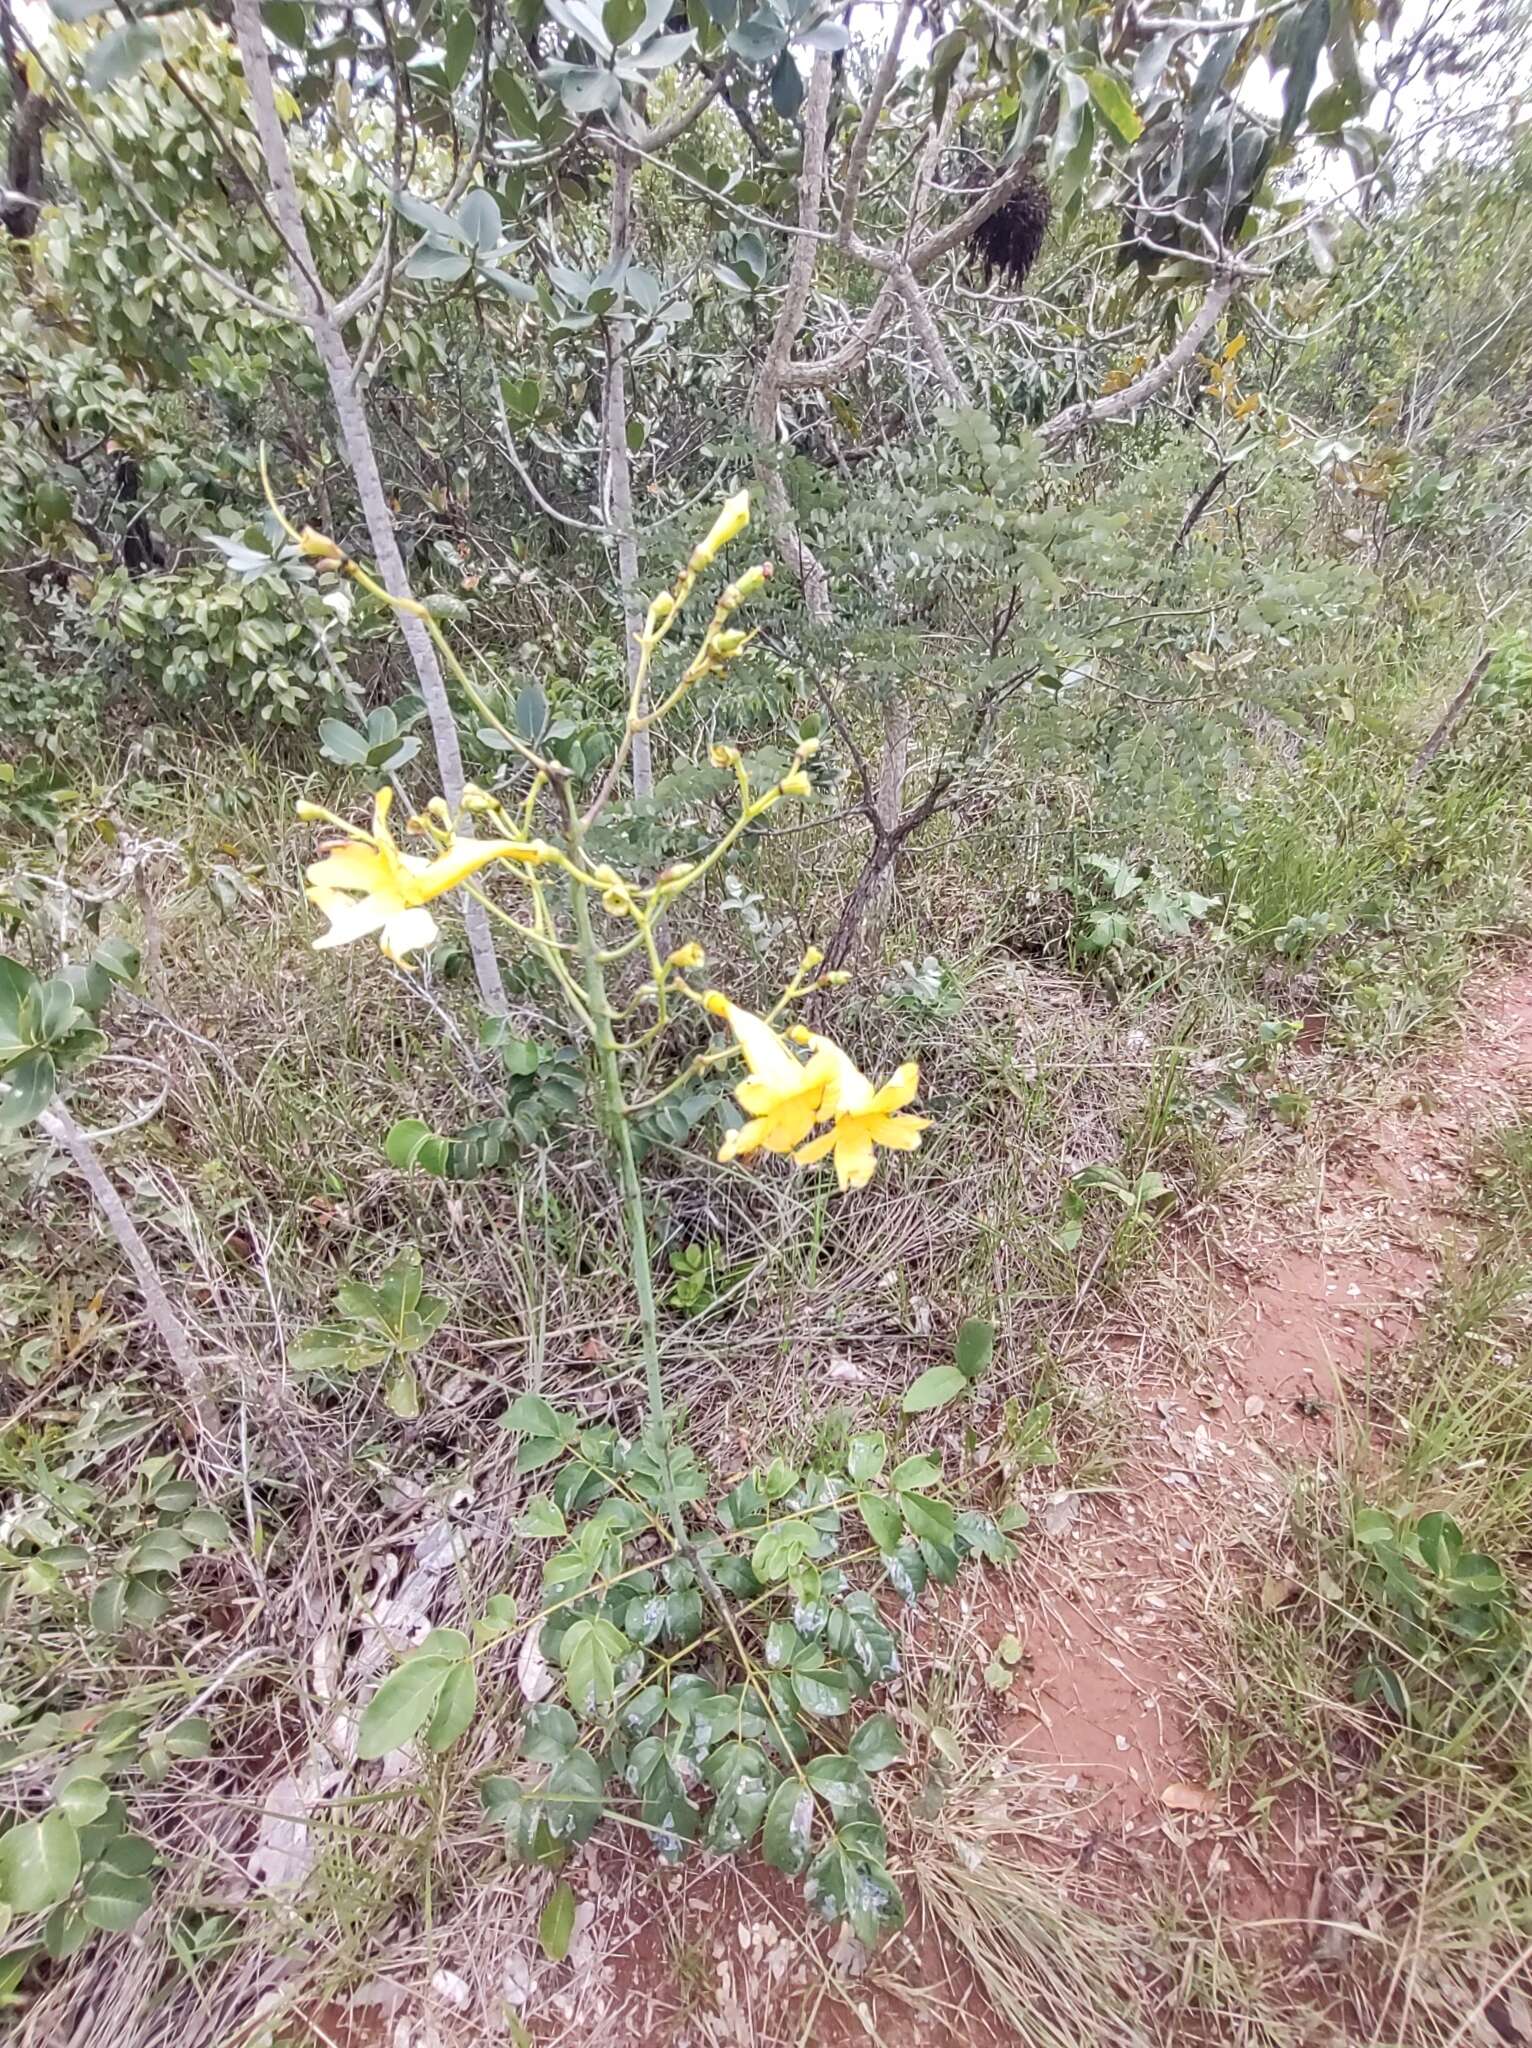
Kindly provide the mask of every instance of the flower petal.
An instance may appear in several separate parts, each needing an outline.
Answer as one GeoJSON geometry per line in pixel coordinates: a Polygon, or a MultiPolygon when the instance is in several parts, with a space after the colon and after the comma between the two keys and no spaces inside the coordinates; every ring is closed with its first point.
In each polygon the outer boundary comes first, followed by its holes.
{"type": "Polygon", "coordinates": [[[846,1119],[836,1126],[834,1160],[839,1186],[843,1192],[866,1186],[872,1178],[877,1165],[873,1139],[864,1118],[855,1117],[846,1119]]]}
{"type": "Polygon", "coordinates": [[[740,1008],[715,990],[704,998],[708,1011],[726,1020],[738,1043],[751,1074],[771,1087],[779,1094],[795,1092],[801,1087],[804,1068],[788,1049],[773,1028],[762,1019],[740,1008]]]}
{"type": "Polygon", "coordinates": [[[762,1125],[762,1134],[758,1142],[767,1150],[779,1154],[790,1153],[807,1138],[817,1119],[818,1111],[817,1091],[810,1095],[801,1094],[793,1099],[779,1103],[772,1114],[757,1120],[762,1125]]]}
{"type": "Polygon", "coordinates": [[[930,1125],[931,1119],[898,1115],[880,1115],[865,1119],[873,1143],[894,1150],[913,1152],[919,1148],[922,1134],[930,1125]]]}
{"type": "Polygon", "coordinates": [[[330,928],[313,941],[314,948],[320,950],[348,944],[377,932],[398,912],[398,907],[377,895],[358,899],[331,889],[310,888],[308,895],[315,908],[330,919],[330,928]]]}
{"type": "Polygon", "coordinates": [[[869,1105],[874,1097],[872,1085],[846,1053],[834,1041],[815,1033],[803,1032],[803,1039],[815,1049],[809,1070],[819,1065],[825,1076],[823,1112],[826,1117],[858,1113],[869,1105]]]}
{"type": "Polygon", "coordinates": [[[878,1113],[886,1113],[902,1109],[916,1096],[919,1084],[919,1068],[916,1062],[907,1062],[899,1067],[893,1076],[878,1089],[867,1106],[878,1113]]]}
{"type": "Polygon", "coordinates": [[[793,1154],[796,1164],[806,1167],[819,1163],[828,1157],[837,1142],[837,1132],[833,1129],[798,1148],[793,1154]]]}
{"type": "Polygon", "coordinates": [[[360,843],[346,843],[334,847],[308,866],[306,873],[309,883],[316,887],[351,891],[361,894],[371,894],[377,889],[392,889],[392,875],[387,865],[371,845],[360,843]]]}
{"type": "Polygon", "coordinates": [[[412,906],[390,917],[382,930],[381,949],[385,956],[400,965],[406,965],[409,953],[431,947],[439,937],[439,929],[430,911],[421,906],[412,906]]]}
{"type": "Polygon", "coordinates": [[[417,870],[417,887],[421,901],[430,900],[460,885],[466,879],[496,861],[537,862],[541,857],[528,845],[518,841],[461,839],[417,870]]]}
{"type": "Polygon", "coordinates": [[[767,1119],[757,1118],[726,1134],[716,1156],[720,1163],[728,1163],[751,1154],[762,1146],[769,1126],[767,1119]]]}

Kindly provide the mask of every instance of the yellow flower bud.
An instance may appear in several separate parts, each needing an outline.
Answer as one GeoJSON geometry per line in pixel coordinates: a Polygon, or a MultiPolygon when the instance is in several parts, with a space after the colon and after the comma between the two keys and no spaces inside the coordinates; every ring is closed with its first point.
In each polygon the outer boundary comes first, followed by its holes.
{"type": "Polygon", "coordinates": [[[771,563],[763,563],[750,568],[735,582],[727,586],[720,599],[720,608],[731,611],[764,589],[773,572],[771,563]]]}
{"type": "Polygon", "coordinates": [[[298,800],[295,805],[295,815],[300,821],[310,823],[327,823],[332,821],[333,814],[326,808],[307,800],[298,800]]]}
{"type": "Polygon", "coordinates": [[[725,503],[709,532],[692,553],[688,566],[693,574],[699,573],[711,564],[719,552],[743,531],[749,522],[750,515],[748,491],[741,491],[725,503]]]}
{"type": "Polygon", "coordinates": [[[709,758],[712,766],[720,769],[734,767],[740,763],[741,757],[739,750],[733,746],[715,743],[710,749],[709,758]]]}
{"type": "Polygon", "coordinates": [[[675,612],[675,598],[667,590],[655,597],[649,605],[643,638],[646,643],[652,643],[661,628],[675,612]]]}
{"type": "Polygon", "coordinates": [[[310,527],[305,527],[299,535],[297,544],[299,551],[303,556],[329,568],[340,568],[344,563],[346,557],[334,541],[310,527]]]}
{"type": "Polygon", "coordinates": [[[727,1019],[731,1006],[727,997],[717,990],[710,990],[704,993],[703,1006],[710,1014],[727,1019]]]}
{"type": "Polygon", "coordinates": [[[801,761],[812,759],[820,751],[821,741],[817,735],[801,740],[795,750],[796,758],[801,761]]]}
{"type": "Polygon", "coordinates": [[[812,784],[808,775],[803,769],[796,769],[783,778],[779,786],[783,796],[806,798],[812,794],[812,784]]]}
{"type": "Polygon", "coordinates": [[[692,941],[677,948],[670,953],[665,962],[666,967],[681,970],[697,970],[705,965],[705,951],[698,942],[692,941]]]}
{"type": "Polygon", "coordinates": [[[607,864],[602,864],[592,868],[592,874],[595,881],[608,889],[620,885],[620,878],[612,867],[607,864]]]}
{"type": "Polygon", "coordinates": [[[833,970],[822,977],[822,981],[825,986],[832,987],[842,986],[850,982],[852,977],[849,971],[843,970],[833,970]]]}
{"type": "Polygon", "coordinates": [[[824,957],[822,950],[816,947],[811,947],[804,953],[800,966],[800,972],[811,972],[822,964],[824,957]]]}
{"type": "Polygon", "coordinates": [[[680,862],[670,865],[657,876],[657,884],[669,884],[678,882],[691,874],[694,864],[689,862],[680,862]]]}
{"type": "Polygon", "coordinates": [[[471,813],[483,813],[497,809],[496,800],[480,786],[475,783],[467,783],[462,793],[461,806],[464,811],[471,813]]]}
{"type": "Polygon", "coordinates": [[[730,629],[718,633],[713,636],[710,644],[714,653],[722,659],[730,659],[737,655],[754,635],[740,629],[730,629]]]}
{"type": "Polygon", "coordinates": [[[426,807],[428,817],[445,829],[450,831],[453,823],[453,812],[443,797],[438,796],[431,799],[426,807]]]}

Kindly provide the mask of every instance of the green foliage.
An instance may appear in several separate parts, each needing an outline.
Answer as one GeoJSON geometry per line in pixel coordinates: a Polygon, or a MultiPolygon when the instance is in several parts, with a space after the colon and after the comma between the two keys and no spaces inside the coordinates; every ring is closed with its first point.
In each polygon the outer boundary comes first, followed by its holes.
{"type": "Polygon", "coordinates": [[[172,1454],[150,1454],[121,1470],[120,1452],[141,1441],[152,1420],[106,1394],[67,1422],[15,1422],[0,1439],[0,1476],[10,1505],[0,1560],[0,1609],[11,1654],[6,1723],[0,1731],[0,1767],[13,1785],[33,1788],[0,1837],[0,1906],[23,1969],[36,1955],[63,1961],[97,1933],[118,1934],[133,1927],[150,1903],[159,1852],[133,1825],[132,1804],[140,1788],[160,1786],[180,1763],[208,1756],[213,1736],[208,1720],[179,1709],[184,1671],[162,1684],[140,1682],[149,1644],[189,1603],[182,1577],[198,1557],[227,1548],[230,1530],[172,1454]],[[82,1643],[85,1662],[59,1655],[45,1689],[19,1682],[26,1644],[82,1643]],[[101,1697],[100,1675],[118,1692],[101,1697]]]}
{"type": "Polygon", "coordinates": [[[392,706],[378,706],[368,713],[360,729],[335,718],[321,720],[319,727],[322,755],[339,766],[361,768],[372,778],[386,778],[407,766],[420,751],[421,739],[409,730],[425,715],[422,700],[409,695],[392,706]]]}
{"type": "Polygon", "coordinates": [[[50,1106],[63,1078],[90,1061],[107,1043],[96,1022],[116,982],[132,979],[138,968],[133,950],[108,941],[88,961],[41,981],[19,962],[0,955],[0,1129],[15,1130],[31,1122],[50,1106]]]}
{"type": "Polygon", "coordinates": [[[925,1413],[948,1405],[986,1372],[993,1358],[996,1332],[993,1323],[971,1318],[958,1331],[953,1364],[928,1368],[905,1392],[900,1406],[905,1415],[925,1413]]]}
{"type": "Polygon", "coordinates": [[[1369,1610],[1378,1617],[1378,1642],[1356,1670],[1353,1691],[1358,1702],[1379,1698],[1392,1712],[1423,1727],[1448,1726],[1469,1716],[1495,1721],[1518,1712],[1530,1666],[1527,1620],[1517,1590],[1495,1559],[1466,1549],[1462,1532],[1452,1517],[1439,1511],[1403,1516],[1364,1506],[1352,1516],[1352,1541],[1369,1610]]]}
{"type": "Polygon", "coordinates": [[[385,1403],[393,1413],[409,1419],[420,1413],[422,1396],[415,1355],[426,1346],[446,1317],[450,1305],[445,1298],[424,1293],[422,1266],[418,1252],[411,1249],[400,1253],[375,1285],[347,1279],[337,1290],[332,1319],[303,1333],[291,1348],[290,1361],[296,1370],[330,1380],[383,1368],[382,1381],[385,1403]]]}
{"type": "Polygon", "coordinates": [[[405,1171],[416,1167],[436,1177],[469,1181],[524,1154],[555,1142],[586,1098],[587,1084],[581,1064],[570,1048],[545,1046],[518,1036],[504,1018],[485,1018],[479,1027],[480,1044],[498,1055],[507,1074],[506,1115],[482,1121],[450,1137],[433,1133],[420,1118],[398,1120],[386,1135],[385,1148],[390,1163],[405,1171]]]}
{"type": "Polygon", "coordinates": [[[714,1246],[692,1244],[670,1253],[669,1264],[675,1279],[668,1297],[670,1305],[685,1313],[694,1313],[707,1309],[717,1297],[717,1281],[714,1246]]]}
{"type": "MultiPolygon", "coordinates": [[[[1003,1563],[1013,1548],[994,1520],[945,1499],[937,1461],[922,1453],[889,1470],[882,1437],[855,1438],[835,1466],[808,1470],[778,1461],[752,1472],[710,1508],[708,1479],[687,1447],[650,1430],[631,1442],[607,1424],[588,1428],[534,1396],[521,1396],[505,1418],[520,1437],[519,1470],[551,1470],[548,1487],[523,1510],[522,1534],[560,1544],[543,1565],[543,1610],[530,1624],[563,1698],[540,1699],[524,1713],[517,1768],[485,1780],[483,1800],[516,1861],[557,1865],[611,1812],[637,1821],[662,1860],[676,1860],[695,1842],[713,1854],[738,1854],[758,1838],[768,1863],[803,1882],[808,1903],[827,1920],[846,1919],[869,1947],[903,1921],[874,1779],[904,1758],[904,1741],[888,1714],[856,1712],[899,1670],[895,1639],[877,1604],[851,1571],[866,1529],[889,1581],[911,1602],[930,1579],[949,1584],[970,1556],[1003,1563]],[[667,1521],[669,1500],[687,1513],[684,1536],[667,1521]]],[[[371,1755],[424,1725],[446,1657],[426,1644],[378,1692],[363,1724],[371,1755]]],[[[966,1324],[959,1354],[977,1371],[986,1352],[983,1324],[966,1324]]]]}
{"type": "MultiPolygon", "coordinates": [[[[55,1449],[39,1443],[23,1456],[6,1453],[23,1495],[0,1552],[0,1600],[11,1610],[19,1602],[38,1602],[42,1608],[81,1618],[102,1638],[157,1625],[171,1612],[178,1575],[199,1553],[226,1547],[230,1533],[224,1517],[205,1503],[174,1457],[161,1454],[141,1461],[128,1485],[110,1490],[72,1472],[79,1453],[68,1440],[55,1449]]],[[[93,1448],[89,1424],[78,1432],[81,1448],[93,1448]]]]}
{"type": "Polygon", "coordinates": [[[927,955],[918,966],[911,960],[900,961],[898,971],[884,984],[889,1002],[897,1013],[935,1023],[946,1023],[960,1011],[963,1001],[962,985],[952,968],[936,957],[927,955]]]}
{"type": "Polygon", "coordinates": [[[307,722],[315,707],[333,700],[344,672],[324,647],[337,624],[336,612],[316,590],[303,591],[296,602],[278,574],[251,576],[232,582],[216,568],[203,567],[135,582],[117,573],[98,585],[94,607],[103,644],[120,660],[123,683],[145,695],[205,711],[223,699],[234,709],[280,725],[307,722]]]}
{"type": "Polygon", "coordinates": [[[1132,1179],[1118,1165],[1106,1164],[1082,1168],[1070,1178],[1061,1200],[1062,1220],[1053,1233],[1053,1242],[1063,1251],[1073,1253],[1080,1245],[1094,1195],[1116,1202],[1122,1211],[1121,1229],[1129,1232],[1146,1220],[1164,1215],[1175,1203],[1175,1189],[1158,1170],[1145,1169],[1132,1179]]]}

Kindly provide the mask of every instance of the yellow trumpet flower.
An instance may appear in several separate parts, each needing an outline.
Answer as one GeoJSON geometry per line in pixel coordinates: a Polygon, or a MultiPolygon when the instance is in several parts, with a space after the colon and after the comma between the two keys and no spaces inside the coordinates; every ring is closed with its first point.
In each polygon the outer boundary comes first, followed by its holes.
{"type": "Polygon", "coordinates": [[[832,1155],[841,1192],[868,1185],[876,1169],[876,1147],[906,1152],[917,1150],[930,1119],[899,1114],[915,1097],[919,1083],[918,1065],[911,1061],[901,1066],[888,1082],[876,1088],[835,1043],[800,1029],[794,1035],[815,1048],[814,1058],[826,1061],[828,1072],[822,1103],[822,1114],[833,1120],[831,1129],[797,1148],[792,1155],[799,1166],[811,1166],[832,1155]]]}
{"type": "Polygon", "coordinates": [[[316,949],[329,949],[378,933],[382,953],[399,965],[408,965],[408,955],[432,945],[439,929],[426,904],[499,859],[533,863],[546,859],[549,850],[537,841],[457,840],[432,859],[400,852],[387,825],[394,792],[385,786],[375,797],[372,831],[341,823],[348,839],[332,847],[307,867],[307,899],[330,919],[330,928],[313,942],[316,949]]]}
{"type": "Polygon", "coordinates": [[[742,490],[726,501],[709,532],[693,551],[688,565],[692,574],[698,574],[711,564],[721,549],[738,536],[750,522],[749,491],[742,490]]]}
{"type": "Polygon", "coordinates": [[[806,1138],[819,1117],[824,1093],[832,1074],[831,1062],[818,1052],[807,1062],[801,1061],[766,1021],[736,1006],[718,991],[709,991],[703,1000],[710,1013],[726,1021],[741,1049],[750,1075],[735,1088],[735,1098],[750,1120],[726,1137],[717,1157],[725,1163],[759,1150],[788,1154],[806,1138]]]}

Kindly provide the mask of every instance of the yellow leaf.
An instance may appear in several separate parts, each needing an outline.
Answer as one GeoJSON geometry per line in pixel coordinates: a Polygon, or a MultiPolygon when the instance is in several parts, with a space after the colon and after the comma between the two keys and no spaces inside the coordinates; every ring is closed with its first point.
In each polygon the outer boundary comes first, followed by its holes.
{"type": "Polygon", "coordinates": [[[1242,333],[1232,339],[1223,351],[1222,360],[1226,364],[1234,361],[1247,345],[1247,336],[1242,333]]]}

